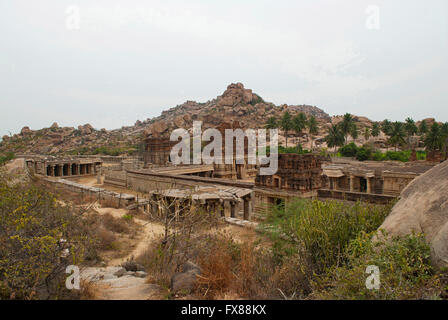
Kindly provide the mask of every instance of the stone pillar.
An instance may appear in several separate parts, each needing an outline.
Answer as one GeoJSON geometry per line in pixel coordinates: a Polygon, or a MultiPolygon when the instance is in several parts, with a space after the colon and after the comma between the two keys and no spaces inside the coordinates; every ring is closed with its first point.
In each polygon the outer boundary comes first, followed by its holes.
{"type": "Polygon", "coordinates": [[[57,166],[53,165],[52,164],[50,172],[52,177],[56,176],[56,167],[57,166]]]}
{"type": "Polygon", "coordinates": [[[334,190],[338,190],[339,189],[338,184],[338,178],[335,178],[334,176],[333,181],[333,186],[334,190]]]}
{"type": "Polygon", "coordinates": [[[355,191],[354,188],[355,176],[351,175],[350,178],[350,192],[354,192],[355,191]]]}
{"type": "Polygon", "coordinates": [[[249,196],[244,198],[244,214],[243,216],[244,220],[250,220],[250,218],[252,211],[252,206],[251,197],[249,196]]]}
{"type": "Polygon", "coordinates": [[[235,202],[231,201],[233,202],[230,202],[230,217],[235,218],[236,216],[236,206],[235,202]]]}
{"type": "Polygon", "coordinates": [[[367,183],[367,193],[370,194],[372,193],[372,178],[368,177],[367,179],[366,177],[367,183]]]}
{"type": "Polygon", "coordinates": [[[98,170],[97,177],[97,184],[101,184],[101,175],[99,171],[98,170]]]}

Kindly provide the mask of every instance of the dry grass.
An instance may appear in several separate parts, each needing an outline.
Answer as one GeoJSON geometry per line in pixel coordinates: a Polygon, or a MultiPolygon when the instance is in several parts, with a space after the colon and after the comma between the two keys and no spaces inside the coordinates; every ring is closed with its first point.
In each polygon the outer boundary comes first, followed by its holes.
{"type": "Polygon", "coordinates": [[[96,300],[100,299],[99,291],[97,287],[94,283],[88,281],[82,280],[81,279],[80,286],[80,299],[83,300],[96,300]]]}
{"type": "Polygon", "coordinates": [[[216,296],[220,296],[227,292],[235,277],[232,271],[232,257],[227,247],[227,243],[219,241],[211,249],[203,255],[199,257],[199,265],[201,268],[201,274],[198,278],[197,283],[197,291],[207,299],[215,299],[216,296]]]}
{"type": "Polygon", "coordinates": [[[109,230],[113,232],[120,233],[124,233],[129,234],[131,231],[130,225],[132,221],[113,217],[110,213],[107,213],[101,216],[102,224],[109,230]]]}

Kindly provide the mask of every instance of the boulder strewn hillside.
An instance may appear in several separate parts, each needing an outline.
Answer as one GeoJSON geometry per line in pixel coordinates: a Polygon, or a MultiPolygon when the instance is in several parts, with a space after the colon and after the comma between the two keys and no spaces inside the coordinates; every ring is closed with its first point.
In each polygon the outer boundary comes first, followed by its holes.
{"type": "Polygon", "coordinates": [[[0,145],[0,153],[11,152],[17,153],[58,154],[79,154],[97,152],[114,154],[135,152],[142,141],[142,137],[148,134],[167,135],[175,128],[191,128],[194,120],[202,120],[204,128],[218,126],[224,121],[238,120],[246,128],[258,128],[263,127],[269,117],[280,117],[287,110],[294,114],[300,112],[304,112],[309,115],[313,115],[317,118],[322,131],[325,125],[331,122],[330,116],[322,110],[314,106],[302,105],[285,105],[277,106],[273,103],[265,102],[261,96],[246,88],[240,83],[230,84],[221,96],[203,103],[189,101],[163,112],[160,116],[142,121],[138,120],[133,126],[129,126],[109,131],[105,129],[98,130],[89,124],[76,127],[59,127],[58,123],[53,123],[51,127],[38,130],[32,130],[27,126],[22,129],[20,133],[9,136],[4,136],[0,145]]]}

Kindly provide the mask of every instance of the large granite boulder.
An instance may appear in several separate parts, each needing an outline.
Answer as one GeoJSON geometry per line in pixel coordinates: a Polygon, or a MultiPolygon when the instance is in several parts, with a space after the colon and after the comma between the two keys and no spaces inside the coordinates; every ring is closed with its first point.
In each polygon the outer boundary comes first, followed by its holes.
{"type": "Polygon", "coordinates": [[[413,232],[418,233],[423,233],[431,247],[432,260],[435,266],[442,267],[448,267],[448,161],[445,161],[414,180],[402,191],[400,199],[384,222],[379,228],[386,231],[388,236],[402,236],[413,232]]]}

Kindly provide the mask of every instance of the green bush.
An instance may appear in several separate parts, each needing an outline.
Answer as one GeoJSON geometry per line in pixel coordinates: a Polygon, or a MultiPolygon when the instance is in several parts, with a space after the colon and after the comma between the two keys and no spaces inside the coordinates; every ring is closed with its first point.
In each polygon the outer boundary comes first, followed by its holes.
{"type": "Polygon", "coordinates": [[[372,157],[373,152],[371,148],[362,146],[364,147],[359,148],[356,154],[356,159],[359,161],[365,161],[371,159],[372,157]]]}
{"type": "Polygon", "coordinates": [[[345,252],[347,259],[346,263],[334,267],[314,282],[313,297],[320,299],[429,299],[437,299],[445,295],[447,288],[444,276],[435,272],[430,263],[430,250],[423,235],[410,235],[400,238],[392,238],[386,241],[379,241],[375,242],[371,240],[372,234],[360,233],[357,238],[351,241],[345,252]],[[378,266],[380,274],[380,289],[368,289],[366,285],[367,274],[366,270],[369,265],[378,266]]]}
{"type": "Polygon", "coordinates": [[[355,157],[358,151],[358,148],[355,143],[352,142],[344,146],[339,149],[339,154],[340,152],[342,156],[347,157],[355,157]]]}
{"type": "Polygon", "coordinates": [[[274,237],[275,244],[282,254],[287,255],[291,252],[297,252],[298,248],[303,248],[310,256],[317,272],[321,272],[341,261],[346,246],[361,232],[371,232],[377,229],[390,211],[390,206],[381,206],[358,202],[353,204],[337,201],[325,201],[297,199],[283,207],[277,207],[268,215],[264,225],[274,237]]]}
{"type": "Polygon", "coordinates": [[[385,155],[385,159],[388,160],[398,161],[405,162],[409,161],[411,155],[411,151],[387,151],[385,155]]]}
{"type": "Polygon", "coordinates": [[[13,152],[8,152],[4,155],[0,155],[0,166],[3,165],[9,161],[15,158],[13,157],[15,156],[13,152]]]}
{"type": "Polygon", "coordinates": [[[82,225],[80,217],[75,215],[68,206],[61,206],[53,195],[49,193],[42,187],[31,184],[21,185],[13,185],[8,177],[0,176],[0,299],[60,299],[69,294],[64,285],[66,275],[65,270],[68,265],[78,265],[82,260],[89,242],[86,232],[82,225]],[[69,254],[65,255],[67,249],[69,254]]]}

